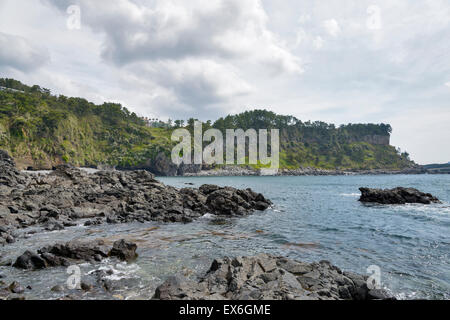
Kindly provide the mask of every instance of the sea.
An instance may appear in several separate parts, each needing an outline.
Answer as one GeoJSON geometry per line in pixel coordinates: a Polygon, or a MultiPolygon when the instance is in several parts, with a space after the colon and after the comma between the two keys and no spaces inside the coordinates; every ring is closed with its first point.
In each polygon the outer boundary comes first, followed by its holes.
{"type": "MultiPolygon", "coordinates": [[[[131,264],[119,263],[107,259],[97,264],[80,264],[81,277],[89,281],[94,281],[95,270],[113,270],[110,281],[116,281],[119,289],[113,296],[101,291],[85,294],[85,299],[150,299],[156,287],[170,276],[177,274],[193,278],[200,276],[206,272],[214,259],[226,256],[247,256],[266,253],[308,262],[326,260],[342,269],[370,276],[376,271],[382,287],[400,299],[450,299],[450,175],[360,175],[355,176],[229,177],[162,177],[158,179],[165,183],[179,188],[198,187],[204,184],[214,184],[239,188],[250,188],[263,194],[273,202],[273,207],[263,212],[258,211],[249,216],[224,219],[208,214],[189,224],[152,222],[84,227],[82,220],[79,226],[60,231],[31,233],[13,244],[0,248],[0,261],[14,260],[24,250],[37,249],[49,244],[77,239],[105,239],[110,242],[122,238],[137,242],[139,258],[131,264]],[[413,187],[436,196],[443,203],[427,205],[420,204],[392,205],[365,204],[358,201],[361,187],[392,188],[398,186],[413,187]]],[[[55,292],[50,289],[56,285],[66,285],[71,273],[65,268],[55,268],[31,272],[18,270],[3,266],[0,270],[4,282],[18,281],[23,285],[33,287],[26,293],[30,299],[55,299],[68,292],[55,292]]]]}

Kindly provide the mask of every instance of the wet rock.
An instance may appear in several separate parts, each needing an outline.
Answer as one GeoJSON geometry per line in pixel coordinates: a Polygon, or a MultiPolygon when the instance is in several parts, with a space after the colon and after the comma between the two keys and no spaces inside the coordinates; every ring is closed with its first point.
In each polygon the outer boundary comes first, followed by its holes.
{"type": "MultiPolygon", "coordinates": [[[[20,172],[14,167],[14,161],[4,152],[0,152],[0,159],[0,226],[7,226],[11,229],[23,228],[38,224],[48,231],[62,230],[68,226],[74,226],[77,219],[88,219],[87,226],[97,225],[105,221],[109,223],[119,223],[155,221],[188,223],[208,213],[227,216],[249,214],[255,210],[265,210],[271,205],[270,201],[249,189],[239,190],[234,188],[205,185],[198,188],[189,188],[179,189],[165,185],[155,179],[153,174],[146,171],[99,171],[91,174],[67,165],[56,166],[54,171],[46,175],[39,175],[20,172]]],[[[0,243],[6,243],[6,237],[0,237],[0,243]]]]}
{"type": "Polygon", "coordinates": [[[364,202],[371,202],[383,204],[396,204],[417,203],[426,204],[437,203],[441,202],[437,198],[432,195],[428,193],[424,193],[418,190],[413,188],[408,188],[399,187],[392,189],[382,189],[360,188],[361,194],[359,201],[364,202]]]}
{"type": "Polygon", "coordinates": [[[64,258],[68,259],[88,261],[95,261],[95,257],[99,255],[104,258],[108,256],[108,249],[105,245],[103,241],[99,240],[86,242],[75,240],[63,244],[58,244],[50,246],[43,248],[38,251],[40,254],[49,253],[60,258],[64,258]]]}
{"type": "Polygon", "coordinates": [[[9,244],[14,243],[15,241],[15,240],[11,235],[7,235],[5,238],[5,241],[9,244]]]}
{"type": "Polygon", "coordinates": [[[21,294],[26,290],[17,282],[15,280],[13,283],[12,282],[8,288],[12,293],[21,294]]]}
{"type": "Polygon", "coordinates": [[[163,300],[174,300],[189,299],[189,298],[196,299],[194,298],[200,299],[203,295],[202,289],[200,285],[181,276],[170,276],[162,285],[158,286],[156,290],[153,298],[163,300]],[[189,294],[189,297],[186,295],[189,294]]]}
{"type": "Polygon", "coordinates": [[[49,231],[57,231],[64,230],[64,224],[51,218],[43,225],[44,229],[44,230],[49,231]]]}
{"type": "Polygon", "coordinates": [[[101,225],[103,222],[101,218],[97,218],[97,219],[86,221],[84,224],[84,226],[92,226],[101,225]]]}
{"type": "Polygon", "coordinates": [[[387,293],[385,290],[379,289],[373,289],[368,291],[367,295],[370,300],[394,300],[393,297],[388,294],[387,293]]]}
{"type": "Polygon", "coordinates": [[[86,291],[91,291],[93,289],[93,285],[85,282],[81,282],[80,286],[81,288],[81,290],[86,291]]]}
{"type": "Polygon", "coordinates": [[[2,186],[9,187],[15,187],[19,185],[25,184],[27,179],[16,168],[14,161],[5,150],[0,150],[0,190],[2,186]]]}
{"type": "Polygon", "coordinates": [[[51,288],[52,293],[53,292],[62,292],[64,291],[64,287],[60,285],[57,285],[51,288]]]}
{"type": "Polygon", "coordinates": [[[19,213],[19,209],[18,211],[17,207],[13,206],[9,206],[8,209],[9,209],[11,214],[15,214],[19,213]]]}
{"type": "Polygon", "coordinates": [[[325,260],[318,263],[305,263],[281,257],[263,254],[252,257],[223,258],[214,260],[208,272],[196,282],[179,276],[171,277],[156,289],[154,298],[163,300],[184,299],[202,300],[206,299],[257,300],[358,300],[375,299],[394,299],[383,290],[369,290],[366,283],[367,277],[349,273],[345,274],[338,268],[325,260]]]}
{"type": "Polygon", "coordinates": [[[124,239],[114,242],[112,250],[109,252],[109,256],[113,256],[117,257],[121,260],[126,261],[131,261],[135,259],[136,259],[137,255],[136,253],[137,245],[133,243],[125,241],[124,239]]]}
{"type": "Polygon", "coordinates": [[[208,185],[208,186],[199,188],[207,197],[206,204],[212,213],[219,215],[245,215],[254,210],[265,210],[271,205],[270,201],[265,199],[263,195],[255,193],[251,189],[241,190],[229,187],[222,188],[215,186],[208,185]]]}
{"type": "Polygon", "coordinates": [[[49,267],[66,266],[83,261],[95,263],[109,256],[117,257],[122,260],[131,260],[137,257],[135,252],[137,247],[136,244],[122,240],[116,241],[112,249],[108,248],[102,240],[89,241],[85,242],[75,240],[62,244],[57,244],[45,247],[41,249],[36,253],[28,251],[18,257],[13,267],[30,270],[35,270],[49,267]]]}
{"type": "Polygon", "coordinates": [[[116,224],[120,222],[115,218],[113,217],[107,217],[106,222],[109,224],[116,224]]]}
{"type": "Polygon", "coordinates": [[[13,265],[14,268],[33,270],[42,269],[47,267],[47,264],[45,260],[40,256],[30,251],[26,251],[25,253],[18,257],[14,264],[13,265]]]}

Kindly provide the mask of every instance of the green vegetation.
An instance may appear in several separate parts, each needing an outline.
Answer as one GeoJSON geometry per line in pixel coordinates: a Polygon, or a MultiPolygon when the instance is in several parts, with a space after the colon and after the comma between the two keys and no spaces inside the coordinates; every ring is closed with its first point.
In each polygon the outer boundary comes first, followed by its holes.
{"type": "MultiPolygon", "coordinates": [[[[0,148],[10,152],[20,167],[33,166],[39,168],[47,168],[53,165],[66,162],[79,166],[85,166],[103,164],[125,167],[142,166],[162,152],[169,155],[175,143],[170,141],[171,132],[174,128],[185,127],[192,130],[194,119],[169,121],[166,125],[162,125],[157,128],[148,127],[145,121],[119,104],[111,103],[96,105],[84,99],[52,95],[49,90],[35,85],[31,87],[12,79],[0,79],[0,148]]],[[[382,168],[387,169],[401,169],[415,165],[409,159],[408,154],[399,152],[388,143],[392,128],[386,124],[351,124],[338,127],[322,122],[303,122],[291,116],[281,116],[267,110],[254,110],[204,123],[204,128],[214,127],[221,130],[243,128],[266,129],[279,128],[281,144],[280,165],[285,168],[312,167],[331,169],[339,168],[364,169],[382,168]]]]}
{"type": "Polygon", "coordinates": [[[389,124],[349,124],[338,127],[334,125],[319,121],[313,122],[303,122],[295,117],[278,115],[272,112],[264,110],[254,110],[218,119],[212,126],[223,131],[228,128],[241,128],[245,130],[250,128],[259,129],[280,129],[280,167],[294,169],[300,167],[312,167],[326,169],[403,169],[414,165],[406,152],[402,153],[389,144],[390,136],[392,129],[389,124]]]}
{"type": "Polygon", "coordinates": [[[51,95],[49,90],[43,89],[38,86],[28,87],[15,80],[7,79],[0,79],[0,87],[6,87],[21,91],[0,90],[0,147],[10,152],[20,166],[31,166],[46,168],[56,164],[65,162],[80,166],[84,166],[102,164],[115,165],[126,167],[140,164],[162,151],[170,150],[171,146],[169,129],[159,128],[148,128],[142,119],[119,104],[107,103],[96,105],[81,98],[71,98],[51,95]]]}

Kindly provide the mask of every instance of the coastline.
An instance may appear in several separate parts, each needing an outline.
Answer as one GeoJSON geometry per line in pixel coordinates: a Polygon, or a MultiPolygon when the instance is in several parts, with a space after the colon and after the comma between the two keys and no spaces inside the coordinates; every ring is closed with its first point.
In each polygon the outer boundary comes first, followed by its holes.
{"type": "MultiPolygon", "coordinates": [[[[273,203],[262,195],[251,190],[203,184],[199,189],[187,188],[179,189],[164,185],[151,174],[145,171],[99,171],[90,173],[68,166],[61,166],[46,175],[30,175],[19,171],[7,153],[0,152],[0,236],[2,249],[22,243],[41,234],[53,234],[47,245],[36,250],[26,246],[14,251],[10,259],[0,261],[1,272],[6,272],[6,282],[0,280],[0,300],[18,299],[23,300],[34,293],[35,282],[19,283],[18,273],[34,274],[57,267],[68,267],[89,262],[95,269],[90,274],[95,275],[80,283],[80,289],[66,289],[58,283],[51,283],[50,291],[55,293],[55,299],[84,300],[87,293],[94,298],[103,293],[111,299],[117,299],[118,292],[123,292],[125,284],[109,279],[115,273],[114,269],[103,270],[101,264],[103,260],[110,259],[114,262],[133,261],[138,258],[136,241],[141,244],[143,235],[132,239],[126,239],[129,235],[121,234],[118,239],[108,236],[94,240],[78,238],[67,242],[58,240],[57,234],[70,229],[79,229],[81,223],[88,233],[102,225],[111,230],[114,225],[138,222],[143,224],[151,222],[188,224],[208,213],[215,215],[219,224],[231,218],[238,218],[268,209],[273,203]]],[[[384,290],[370,288],[368,275],[346,272],[326,261],[307,263],[291,260],[286,257],[263,254],[249,257],[240,256],[227,258],[216,257],[206,275],[211,275],[205,288],[202,278],[197,281],[173,280],[177,273],[158,286],[153,297],[157,299],[219,299],[346,300],[388,300],[396,298],[384,290]],[[233,268],[233,281],[229,281],[227,273],[221,271],[233,268]],[[221,283],[230,283],[226,286],[215,287],[221,283]]],[[[146,229],[146,234],[158,230],[159,226],[146,229]]]]}
{"type": "Polygon", "coordinates": [[[391,175],[414,174],[426,174],[430,173],[426,169],[420,168],[411,168],[400,170],[379,169],[361,170],[331,170],[312,168],[286,169],[280,169],[276,171],[254,169],[249,167],[227,166],[226,167],[214,170],[201,170],[197,172],[191,172],[185,173],[181,176],[190,177],[206,177],[210,176],[214,177],[225,176],[343,176],[366,175],[391,175]]]}

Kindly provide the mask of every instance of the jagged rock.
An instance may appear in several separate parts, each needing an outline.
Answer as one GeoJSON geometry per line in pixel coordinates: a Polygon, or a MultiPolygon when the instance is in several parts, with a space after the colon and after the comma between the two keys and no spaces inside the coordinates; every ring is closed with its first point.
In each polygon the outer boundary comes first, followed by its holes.
{"type": "Polygon", "coordinates": [[[125,261],[129,261],[134,260],[137,256],[136,252],[137,246],[136,244],[126,241],[122,239],[115,242],[114,241],[113,247],[109,253],[109,256],[113,256],[117,257],[121,260],[125,261]]]}
{"type": "Polygon", "coordinates": [[[371,202],[383,204],[394,204],[417,203],[426,204],[437,203],[441,202],[437,198],[430,194],[421,192],[419,190],[412,188],[408,188],[398,187],[393,189],[382,189],[360,188],[361,194],[359,201],[364,202],[371,202]]]}
{"type": "Polygon", "coordinates": [[[52,246],[44,247],[37,252],[41,254],[48,253],[52,254],[58,257],[71,259],[78,260],[89,261],[93,261],[97,260],[97,256],[104,258],[108,256],[108,249],[105,245],[103,241],[99,240],[87,242],[83,242],[75,240],[65,243],[67,244],[57,244],[52,246]]]}
{"type": "MultiPolygon", "coordinates": [[[[68,165],[56,166],[54,171],[46,175],[22,173],[16,170],[13,160],[2,151],[0,158],[3,165],[0,170],[0,226],[8,225],[11,229],[28,227],[40,223],[46,231],[57,231],[69,226],[74,226],[77,219],[90,219],[85,225],[95,225],[103,222],[116,223],[155,221],[187,223],[208,213],[225,216],[250,214],[254,210],[265,210],[271,205],[270,201],[249,189],[239,190],[234,188],[205,185],[198,189],[192,188],[179,189],[159,183],[149,171],[99,171],[91,174],[68,165]]],[[[5,238],[0,238],[0,242],[6,242],[5,238]]]]}
{"type": "Polygon", "coordinates": [[[80,261],[97,262],[109,256],[115,256],[123,260],[128,260],[136,257],[136,250],[137,246],[133,243],[122,240],[116,241],[112,249],[108,248],[103,241],[99,240],[84,242],[74,240],[63,244],[57,244],[45,247],[41,249],[36,253],[28,251],[18,257],[13,267],[24,269],[33,270],[59,266],[67,266],[80,261]]]}
{"type": "Polygon", "coordinates": [[[367,277],[349,273],[345,273],[327,261],[322,261],[318,263],[305,263],[281,257],[277,257],[265,254],[252,257],[223,258],[214,260],[210,268],[204,276],[197,281],[190,280],[179,276],[171,277],[156,289],[154,298],[164,300],[183,299],[206,300],[210,299],[251,300],[351,300],[382,299],[394,299],[383,290],[369,290],[366,283],[367,277]]]}
{"type": "Polygon", "coordinates": [[[13,187],[25,183],[26,179],[16,168],[14,161],[5,150],[0,150],[0,191],[2,188],[2,186],[13,187]]]}
{"type": "Polygon", "coordinates": [[[40,256],[30,251],[26,251],[25,253],[18,257],[14,264],[13,263],[13,267],[21,269],[29,269],[31,270],[42,269],[48,266],[45,260],[40,256]]]}

